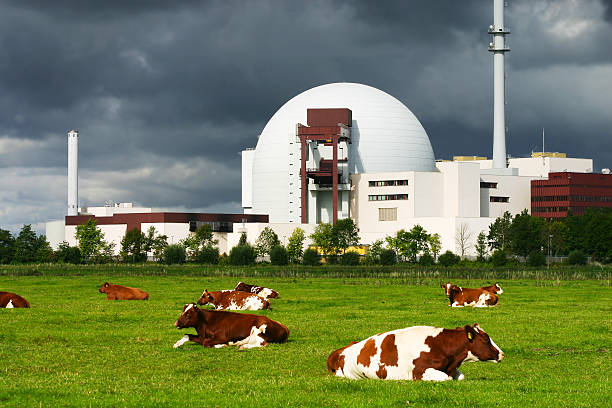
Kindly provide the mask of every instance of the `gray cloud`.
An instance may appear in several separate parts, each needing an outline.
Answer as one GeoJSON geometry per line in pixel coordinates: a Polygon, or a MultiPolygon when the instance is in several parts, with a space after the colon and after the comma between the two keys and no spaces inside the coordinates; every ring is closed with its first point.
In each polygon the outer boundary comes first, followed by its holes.
{"type": "MultiPolygon", "coordinates": [[[[66,131],[74,127],[80,130],[81,199],[91,206],[110,199],[159,208],[210,209],[229,212],[240,211],[240,149],[256,145],[258,135],[271,115],[288,99],[313,86],[336,81],[362,82],[382,89],[405,103],[421,119],[439,159],[458,154],[490,155],[492,126],[492,56],[485,50],[490,39],[485,30],[492,21],[492,1],[316,1],[312,2],[164,1],[24,1],[16,2],[0,1],[0,133],[0,171],[9,176],[0,181],[0,228],[18,229],[22,225],[65,215],[66,131]]],[[[595,168],[611,167],[612,96],[602,90],[612,89],[612,52],[607,44],[612,34],[612,3],[608,0],[512,0],[506,12],[506,22],[512,31],[509,39],[512,50],[507,59],[508,93],[508,152],[514,155],[528,154],[539,142],[541,128],[546,127],[550,149],[564,151],[574,156],[595,158],[595,168]]]]}

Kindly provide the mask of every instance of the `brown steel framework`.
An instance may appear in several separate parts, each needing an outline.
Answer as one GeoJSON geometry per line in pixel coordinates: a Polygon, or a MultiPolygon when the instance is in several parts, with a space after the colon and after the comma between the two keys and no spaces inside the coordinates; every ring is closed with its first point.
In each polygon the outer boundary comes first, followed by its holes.
{"type": "Polygon", "coordinates": [[[307,223],[308,189],[308,179],[312,178],[317,184],[327,181],[331,181],[332,191],[332,215],[333,223],[337,222],[338,204],[338,183],[340,176],[338,172],[338,142],[342,140],[350,140],[350,137],[342,133],[342,125],[352,126],[351,110],[344,108],[339,109],[308,109],[308,126],[298,125],[298,135],[301,145],[301,223],[307,223]],[[308,141],[314,141],[333,146],[333,153],[331,161],[322,159],[317,169],[306,169],[308,141]]]}

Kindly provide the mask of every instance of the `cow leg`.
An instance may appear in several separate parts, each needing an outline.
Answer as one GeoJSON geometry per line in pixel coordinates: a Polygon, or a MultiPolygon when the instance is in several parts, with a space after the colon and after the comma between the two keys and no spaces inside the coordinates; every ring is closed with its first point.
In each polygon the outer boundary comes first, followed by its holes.
{"type": "Polygon", "coordinates": [[[207,347],[211,347],[220,348],[226,346],[227,344],[226,342],[215,339],[210,338],[206,338],[201,341],[202,346],[207,347]]]}
{"type": "Polygon", "coordinates": [[[427,368],[423,374],[422,379],[424,381],[443,381],[452,380],[452,377],[449,376],[445,373],[441,371],[431,368],[427,368]]]}
{"type": "Polygon", "coordinates": [[[196,342],[197,343],[202,344],[202,340],[198,336],[190,334],[186,334],[172,346],[174,347],[172,348],[177,348],[190,341],[196,342]]]}

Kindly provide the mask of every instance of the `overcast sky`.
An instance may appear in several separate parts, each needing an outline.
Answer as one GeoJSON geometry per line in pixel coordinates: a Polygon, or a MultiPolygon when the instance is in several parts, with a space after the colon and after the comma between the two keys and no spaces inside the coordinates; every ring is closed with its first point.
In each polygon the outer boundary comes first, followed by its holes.
{"type": "MultiPolygon", "coordinates": [[[[274,112],[287,100],[309,88],[331,82],[358,82],[379,88],[400,100],[419,118],[430,138],[436,158],[450,158],[454,155],[492,155],[493,57],[487,50],[487,28],[493,21],[493,0],[236,1],[40,0],[0,1],[0,228],[16,232],[26,223],[44,233],[44,222],[66,215],[67,130],[79,129],[79,205],[103,205],[105,201],[128,202],[157,209],[188,211],[240,212],[240,150],[256,145],[258,135],[274,112]]],[[[541,148],[541,129],[546,128],[546,150],[567,152],[569,156],[593,158],[595,170],[612,166],[612,0],[508,0],[505,14],[510,51],[506,58],[507,92],[507,152],[513,156],[525,156],[541,148]]]]}

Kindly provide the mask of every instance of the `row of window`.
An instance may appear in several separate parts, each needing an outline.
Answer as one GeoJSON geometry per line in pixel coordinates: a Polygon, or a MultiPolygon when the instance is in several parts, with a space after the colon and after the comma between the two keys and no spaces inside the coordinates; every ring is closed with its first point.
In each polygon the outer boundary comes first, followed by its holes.
{"type": "Polygon", "coordinates": [[[490,202],[495,202],[508,203],[509,201],[509,197],[493,196],[490,197],[490,202]]]}
{"type": "Polygon", "coordinates": [[[536,213],[555,212],[566,212],[568,209],[568,207],[535,207],[531,209],[534,214],[536,213]]]}
{"type": "Polygon", "coordinates": [[[392,186],[404,186],[408,185],[408,180],[386,180],[382,181],[369,181],[369,187],[373,187],[392,186]]]}
{"type": "MultiPolygon", "coordinates": [[[[612,202],[612,196],[594,196],[574,195],[569,196],[570,201],[590,202],[612,202]]],[[[568,201],[568,200],[568,196],[536,196],[531,198],[531,202],[556,201],[568,201]]]]}
{"type": "Polygon", "coordinates": [[[368,195],[368,200],[371,201],[380,201],[401,200],[408,200],[408,194],[389,194],[385,195],[368,195]]]}
{"type": "Polygon", "coordinates": [[[480,182],[480,188],[490,188],[494,189],[497,188],[497,182],[480,182]]]}
{"type": "Polygon", "coordinates": [[[611,185],[586,185],[570,184],[566,183],[564,184],[549,184],[541,185],[543,184],[538,184],[533,187],[538,188],[544,188],[561,187],[582,188],[586,188],[590,189],[595,188],[612,189],[611,185]]]}

